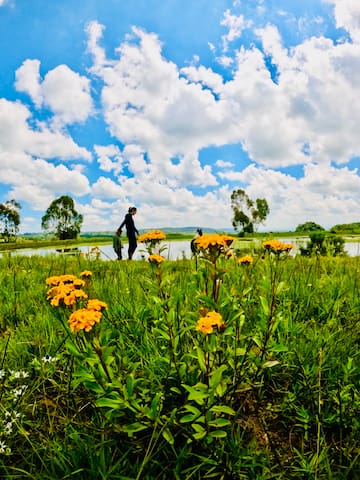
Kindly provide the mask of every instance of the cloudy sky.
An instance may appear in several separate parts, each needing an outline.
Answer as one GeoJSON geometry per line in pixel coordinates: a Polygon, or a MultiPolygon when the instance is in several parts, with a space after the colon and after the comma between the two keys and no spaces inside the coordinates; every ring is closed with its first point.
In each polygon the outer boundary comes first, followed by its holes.
{"type": "Polygon", "coordinates": [[[15,198],[21,205],[21,232],[41,232],[41,218],[52,201],[62,195],[70,195],[75,201],[77,211],[85,216],[82,231],[115,230],[130,205],[138,206],[136,222],[139,229],[176,226],[231,227],[230,194],[235,189],[243,187],[251,198],[267,198],[271,213],[260,230],[292,230],[305,221],[314,221],[325,227],[360,220],[360,0],[354,0],[50,0],[0,0],[0,203],[15,198]]]}

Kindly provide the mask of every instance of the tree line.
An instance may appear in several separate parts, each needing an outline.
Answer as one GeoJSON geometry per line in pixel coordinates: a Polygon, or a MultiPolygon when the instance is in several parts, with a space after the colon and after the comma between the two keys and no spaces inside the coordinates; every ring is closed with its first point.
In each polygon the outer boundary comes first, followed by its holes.
{"type": "MultiPolygon", "coordinates": [[[[56,238],[61,240],[76,239],[80,233],[83,220],[83,216],[76,211],[74,200],[69,196],[65,195],[53,200],[42,217],[41,226],[44,231],[48,234],[52,234],[56,238]]],[[[233,215],[232,220],[232,225],[240,237],[255,232],[260,225],[265,222],[270,212],[270,210],[267,200],[263,198],[252,199],[244,189],[235,189],[230,196],[233,215]]],[[[0,204],[0,238],[6,242],[15,241],[19,231],[21,206],[16,200],[12,199],[0,204]]],[[[295,232],[324,232],[325,228],[312,221],[308,221],[296,227],[295,232]]],[[[357,232],[359,234],[360,227],[360,223],[350,225],[358,227],[357,232]]],[[[335,227],[345,227],[343,225],[335,227]]],[[[332,233],[339,233],[335,231],[332,233]]]]}

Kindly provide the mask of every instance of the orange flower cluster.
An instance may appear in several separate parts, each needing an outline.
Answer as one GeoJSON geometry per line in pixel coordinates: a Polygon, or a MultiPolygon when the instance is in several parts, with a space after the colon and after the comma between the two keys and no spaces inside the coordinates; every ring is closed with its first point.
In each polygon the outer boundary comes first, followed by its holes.
{"type": "Polygon", "coordinates": [[[159,264],[165,261],[165,258],[162,256],[158,254],[151,254],[148,259],[150,263],[155,264],[159,264]]]}
{"type": "Polygon", "coordinates": [[[287,252],[291,250],[294,246],[291,244],[287,244],[282,242],[278,240],[270,240],[262,242],[262,245],[266,250],[271,251],[276,253],[287,252]]]}
{"type": "Polygon", "coordinates": [[[46,278],[46,284],[52,286],[47,293],[47,298],[50,302],[52,306],[57,306],[61,303],[68,307],[73,306],[79,299],[88,297],[87,295],[81,288],[85,284],[84,280],[78,278],[74,275],[66,275],[54,276],[46,278]]]}
{"type": "Polygon", "coordinates": [[[102,316],[102,311],[108,307],[106,303],[96,299],[92,299],[87,302],[86,308],[79,309],[73,312],[70,316],[68,321],[70,328],[73,332],[78,332],[81,330],[90,331],[96,323],[99,323],[102,316]]]}
{"type": "Polygon", "coordinates": [[[222,235],[215,233],[213,234],[205,234],[196,238],[194,241],[197,247],[204,255],[208,256],[213,260],[222,253],[225,253],[228,248],[236,238],[226,235],[222,235]]]}
{"type": "Polygon", "coordinates": [[[201,331],[204,335],[213,333],[214,327],[219,331],[224,328],[224,323],[222,317],[219,313],[214,311],[209,311],[211,312],[207,312],[206,316],[200,318],[197,323],[196,330],[201,331]]]}
{"type": "Polygon", "coordinates": [[[238,264],[247,265],[248,265],[252,264],[254,260],[252,256],[248,255],[246,255],[238,259],[238,264]]]}
{"type": "Polygon", "coordinates": [[[154,231],[147,232],[138,236],[138,242],[143,243],[147,243],[152,242],[156,243],[166,239],[166,235],[160,230],[152,230],[154,231]]]}

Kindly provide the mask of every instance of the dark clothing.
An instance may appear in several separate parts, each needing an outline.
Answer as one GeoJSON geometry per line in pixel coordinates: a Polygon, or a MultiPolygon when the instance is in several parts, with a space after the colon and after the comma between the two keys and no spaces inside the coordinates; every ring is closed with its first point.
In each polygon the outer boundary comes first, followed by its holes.
{"type": "Polygon", "coordinates": [[[139,233],[135,226],[133,218],[133,214],[127,213],[123,221],[119,227],[119,230],[121,230],[125,224],[126,230],[126,234],[128,238],[129,243],[128,250],[128,257],[130,261],[137,247],[137,237],[136,237],[139,233]]]}
{"type": "Polygon", "coordinates": [[[120,234],[118,234],[116,233],[113,237],[113,248],[117,255],[118,260],[121,260],[122,258],[122,246],[120,234]]]}

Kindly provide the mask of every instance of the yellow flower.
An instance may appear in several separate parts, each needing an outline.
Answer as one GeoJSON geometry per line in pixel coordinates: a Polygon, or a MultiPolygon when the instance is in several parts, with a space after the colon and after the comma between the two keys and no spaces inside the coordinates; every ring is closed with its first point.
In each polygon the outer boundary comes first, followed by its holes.
{"type": "Polygon", "coordinates": [[[215,233],[213,234],[205,234],[198,237],[194,240],[199,250],[201,250],[205,253],[214,253],[215,251],[219,252],[223,252],[226,248],[230,246],[235,239],[236,238],[226,235],[222,235],[215,233]]]}
{"type": "Polygon", "coordinates": [[[276,253],[280,253],[284,251],[289,251],[293,248],[293,244],[286,244],[278,240],[270,240],[262,242],[263,249],[264,248],[269,251],[272,251],[276,253]]]}
{"type": "Polygon", "coordinates": [[[81,277],[90,278],[92,276],[92,272],[88,270],[84,270],[86,271],[82,271],[80,274],[81,277]]]}
{"type": "Polygon", "coordinates": [[[76,301],[80,298],[87,298],[87,294],[82,290],[76,288],[76,285],[69,283],[63,284],[65,283],[60,283],[59,285],[55,286],[48,290],[47,295],[47,299],[50,300],[51,298],[51,306],[58,306],[62,302],[67,306],[71,306],[75,304],[76,301]]]}
{"type": "Polygon", "coordinates": [[[84,308],[74,311],[70,316],[68,321],[70,328],[73,332],[79,332],[80,330],[84,330],[88,332],[92,329],[95,323],[99,323],[102,315],[102,313],[94,310],[89,310],[84,308]]]}
{"type": "Polygon", "coordinates": [[[248,265],[252,264],[254,260],[252,256],[248,255],[245,255],[238,260],[238,264],[248,265]]]}
{"type": "Polygon", "coordinates": [[[104,302],[97,299],[89,299],[87,303],[87,309],[90,310],[98,311],[102,312],[105,309],[107,309],[108,305],[104,302]]]}
{"type": "Polygon", "coordinates": [[[165,261],[165,258],[162,256],[158,254],[151,254],[148,259],[150,263],[157,264],[159,264],[165,261]]]}
{"type": "Polygon", "coordinates": [[[139,243],[143,243],[154,242],[154,243],[159,242],[166,239],[166,235],[160,230],[152,230],[154,231],[147,232],[138,236],[138,241],[139,243]]]}
{"type": "Polygon", "coordinates": [[[206,316],[199,319],[197,323],[196,330],[200,331],[204,334],[209,334],[213,332],[213,328],[216,327],[218,331],[219,331],[224,328],[224,323],[222,317],[219,313],[214,311],[209,311],[211,312],[207,312],[206,316]]]}

